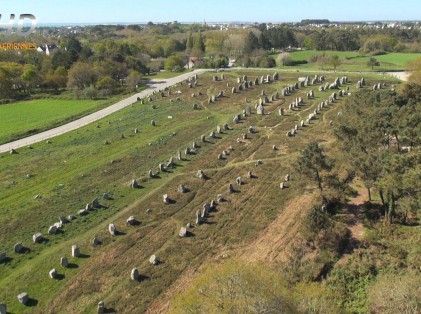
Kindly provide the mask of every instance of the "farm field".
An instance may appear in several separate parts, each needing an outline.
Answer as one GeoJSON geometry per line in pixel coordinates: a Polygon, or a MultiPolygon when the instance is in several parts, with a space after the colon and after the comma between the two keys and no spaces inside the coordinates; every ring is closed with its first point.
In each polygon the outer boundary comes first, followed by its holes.
{"type": "Polygon", "coordinates": [[[0,144],[36,133],[59,125],[65,123],[105,107],[118,99],[114,97],[106,100],[81,100],[55,99],[41,99],[17,102],[8,104],[0,105],[0,144]]]}
{"type": "MultiPolygon", "coordinates": [[[[315,201],[314,186],[306,186],[295,171],[295,162],[301,150],[311,141],[319,141],[327,151],[334,150],[334,138],[330,128],[345,102],[346,95],[323,109],[314,120],[299,129],[295,136],[286,136],[287,132],[302,121],[332,94],[332,90],[318,91],[319,84],[298,89],[288,96],[276,97],[265,105],[265,115],[257,115],[255,105],[264,92],[269,98],[286,86],[297,82],[300,72],[282,73],[280,80],[271,83],[255,85],[233,94],[231,88],[238,85],[237,78],[245,75],[252,81],[272,72],[246,70],[199,74],[197,86],[189,88],[185,82],[172,87],[162,95],[156,94],[151,102],[138,102],[95,123],[53,139],[50,144],[42,143],[18,150],[16,154],[0,154],[0,252],[6,252],[9,260],[0,266],[0,299],[7,304],[11,313],[93,313],[99,301],[104,300],[107,308],[130,313],[137,313],[160,308],[159,300],[178,278],[187,272],[197,270],[204,262],[217,258],[228,251],[253,244],[259,234],[278,217],[282,217],[289,244],[276,252],[280,256],[293,247],[298,220],[290,217],[302,217],[315,201]],[[220,193],[224,197],[209,214],[207,221],[200,225],[195,224],[196,211],[202,209],[202,205],[216,199],[220,193]],[[62,216],[74,214],[77,218],[64,225],[63,232],[53,235],[47,233],[48,228],[62,216]],[[158,168],[158,163],[166,163],[179,152],[183,158],[162,172],[158,168]],[[16,296],[25,290],[32,299],[28,308],[17,302],[16,296]],[[100,204],[82,216],[76,213],[96,198],[100,204]],[[130,281],[130,270],[137,266],[142,276],[142,282],[130,281]],[[32,235],[41,231],[47,240],[42,243],[32,244],[32,235]],[[177,232],[191,222],[190,236],[181,239],[177,232]],[[13,252],[15,243],[21,243],[29,249],[24,255],[13,252]],[[70,256],[71,245],[79,245],[82,255],[74,258],[70,256]],[[299,97],[304,98],[304,105],[290,110],[289,105],[299,97]],[[113,222],[121,233],[112,237],[106,229],[113,222]],[[235,124],[232,117],[248,109],[252,111],[235,124]],[[53,268],[57,269],[61,280],[49,279],[48,272],[53,268]],[[60,256],[69,258],[72,267],[60,267],[60,256]],[[231,127],[211,137],[211,132],[226,123],[231,127]],[[125,222],[132,214],[139,222],[138,226],[130,226],[125,222]],[[286,187],[281,190],[279,186],[286,174],[292,175],[286,187]],[[208,97],[223,91],[225,95],[208,104],[208,97]],[[153,253],[160,259],[159,265],[151,265],[148,260],[153,253]],[[196,177],[198,170],[204,170],[205,181],[196,177]],[[140,184],[139,188],[128,187],[134,178],[140,184]],[[101,239],[102,244],[93,246],[91,242],[94,237],[101,239]],[[312,89],[316,96],[307,100],[306,93],[312,89]],[[172,199],[168,205],[163,202],[164,193],[172,199]],[[188,188],[185,194],[177,190],[181,184],[188,188]],[[224,150],[229,152],[222,159],[217,156],[224,150]],[[228,192],[228,183],[233,183],[234,191],[228,192]],[[242,177],[242,184],[234,183],[237,177],[242,177]],[[152,178],[147,175],[150,169],[155,174],[152,178]],[[284,109],[285,115],[278,114],[280,108],[284,109]],[[193,151],[186,155],[187,146],[193,151]],[[211,77],[215,75],[219,77],[215,82],[211,77]]],[[[360,77],[349,75],[350,82],[344,85],[352,94],[356,92],[355,83],[360,77]]],[[[368,90],[380,77],[373,75],[365,77],[368,82],[361,92],[368,90]]],[[[326,74],[326,81],[332,82],[338,74],[326,74]]],[[[389,78],[386,84],[398,82],[389,78]]]]}
{"type": "MultiPolygon", "coordinates": [[[[358,72],[363,71],[402,71],[406,69],[407,63],[421,57],[421,53],[389,53],[382,55],[374,56],[375,59],[380,62],[380,66],[376,66],[372,69],[367,63],[371,57],[369,56],[362,55],[358,52],[352,51],[327,51],[305,50],[303,51],[296,51],[289,54],[292,60],[299,61],[307,60],[308,64],[303,64],[292,67],[293,68],[305,70],[320,70],[322,69],[320,64],[310,62],[311,57],[317,55],[322,55],[324,54],[328,56],[337,55],[339,56],[342,63],[337,69],[339,71],[354,71],[358,72]]],[[[287,69],[291,67],[281,65],[281,67],[287,69]]],[[[331,69],[331,66],[326,65],[326,70],[331,69]]]]}

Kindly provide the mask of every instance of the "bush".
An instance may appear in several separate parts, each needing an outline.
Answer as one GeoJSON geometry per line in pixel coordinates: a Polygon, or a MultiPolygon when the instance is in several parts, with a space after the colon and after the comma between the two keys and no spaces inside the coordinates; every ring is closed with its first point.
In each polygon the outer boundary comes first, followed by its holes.
{"type": "Polygon", "coordinates": [[[191,283],[188,289],[176,296],[170,305],[170,313],[289,313],[296,312],[291,293],[287,289],[286,284],[282,277],[276,272],[269,269],[262,264],[256,265],[247,264],[236,261],[229,261],[218,265],[209,267],[191,283]]]}
{"type": "Polygon", "coordinates": [[[93,99],[97,98],[98,94],[98,92],[96,88],[92,85],[83,90],[83,93],[86,98],[93,99]]]}
{"type": "Polygon", "coordinates": [[[369,309],[370,313],[382,313],[386,314],[403,313],[421,313],[421,277],[418,271],[409,271],[408,273],[399,275],[393,274],[387,274],[380,276],[376,282],[369,288],[369,309]]]}
{"type": "Polygon", "coordinates": [[[286,66],[294,66],[303,64],[307,64],[309,62],[306,60],[295,60],[287,59],[283,61],[283,65],[286,66]]]}
{"type": "Polygon", "coordinates": [[[182,58],[178,55],[171,55],[171,56],[167,58],[164,62],[164,66],[165,70],[175,72],[179,71],[183,69],[183,62],[182,58]]]}
{"type": "Polygon", "coordinates": [[[260,59],[258,63],[259,68],[260,67],[267,68],[271,68],[276,66],[276,62],[274,58],[269,56],[265,56],[261,58],[260,59]]]}

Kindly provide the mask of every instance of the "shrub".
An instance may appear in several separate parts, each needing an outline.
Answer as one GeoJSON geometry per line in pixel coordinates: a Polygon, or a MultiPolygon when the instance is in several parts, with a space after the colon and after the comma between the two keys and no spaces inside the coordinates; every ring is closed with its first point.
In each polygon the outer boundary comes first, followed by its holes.
{"type": "Polygon", "coordinates": [[[421,277],[418,271],[409,271],[408,273],[399,275],[393,274],[387,274],[380,276],[376,282],[369,288],[369,307],[370,313],[382,313],[386,314],[403,313],[421,313],[421,277]]]}
{"type": "Polygon", "coordinates": [[[193,281],[188,289],[176,296],[170,305],[170,313],[286,313],[297,312],[293,304],[292,294],[288,290],[285,282],[279,274],[264,266],[263,264],[255,265],[247,264],[236,261],[230,261],[217,265],[213,265],[209,267],[193,281]]]}
{"type": "Polygon", "coordinates": [[[271,68],[276,66],[276,62],[274,58],[269,56],[265,56],[261,58],[260,59],[258,63],[259,68],[260,67],[267,68],[271,68]]]}

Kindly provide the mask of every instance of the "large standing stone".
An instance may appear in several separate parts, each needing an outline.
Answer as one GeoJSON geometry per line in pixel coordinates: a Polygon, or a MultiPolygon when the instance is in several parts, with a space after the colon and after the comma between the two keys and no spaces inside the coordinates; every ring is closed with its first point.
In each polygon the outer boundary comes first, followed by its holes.
{"type": "Polygon", "coordinates": [[[135,281],[139,281],[140,279],[140,274],[137,268],[133,268],[131,271],[131,275],[130,276],[131,280],[135,281]]]}
{"type": "Polygon", "coordinates": [[[71,256],[77,258],[80,256],[80,250],[78,246],[76,245],[72,245],[71,250],[71,256]]]}
{"type": "Polygon", "coordinates": [[[113,236],[115,236],[117,232],[117,230],[115,224],[109,224],[108,229],[109,233],[113,236]]]}
{"type": "Polygon", "coordinates": [[[18,301],[22,304],[25,305],[27,305],[29,301],[29,295],[25,292],[23,292],[21,293],[17,296],[18,301]]]}
{"type": "Polygon", "coordinates": [[[60,265],[65,268],[67,268],[69,266],[68,259],[65,257],[61,257],[60,260],[60,265]]]}
{"type": "Polygon", "coordinates": [[[152,255],[149,259],[149,261],[152,265],[156,265],[160,262],[159,261],[156,255],[152,255]]]}

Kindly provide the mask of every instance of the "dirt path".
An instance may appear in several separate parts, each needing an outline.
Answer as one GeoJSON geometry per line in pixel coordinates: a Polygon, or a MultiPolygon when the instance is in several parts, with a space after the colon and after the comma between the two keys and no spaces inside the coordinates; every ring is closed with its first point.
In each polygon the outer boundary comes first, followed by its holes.
{"type": "Polygon", "coordinates": [[[13,149],[17,149],[43,141],[50,139],[85,126],[96,121],[101,119],[135,103],[138,97],[143,98],[150,96],[154,91],[166,88],[181,82],[194,75],[205,72],[206,70],[199,69],[201,70],[195,70],[191,72],[182,74],[176,77],[162,80],[152,80],[148,88],[139,93],[133,95],[105,108],[76,120],[52,129],[8,143],[0,145],[0,154],[7,152],[13,149]]]}

